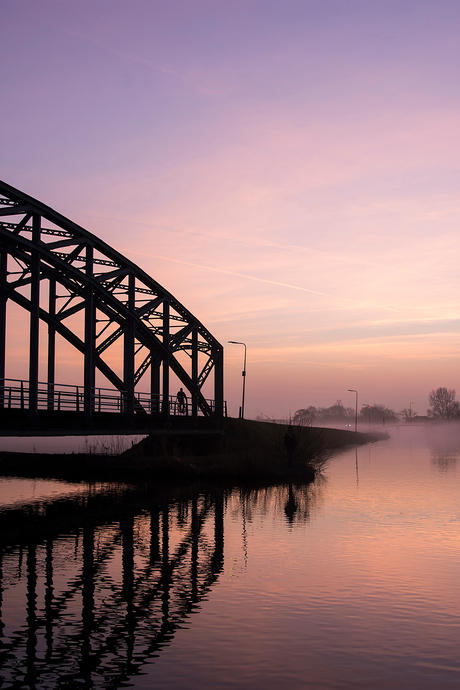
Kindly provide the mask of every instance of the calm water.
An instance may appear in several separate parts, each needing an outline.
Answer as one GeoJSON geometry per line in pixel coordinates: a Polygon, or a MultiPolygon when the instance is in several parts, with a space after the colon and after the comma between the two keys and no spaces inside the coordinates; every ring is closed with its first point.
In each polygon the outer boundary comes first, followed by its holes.
{"type": "Polygon", "coordinates": [[[313,689],[439,690],[460,687],[459,643],[460,639],[460,478],[457,466],[460,451],[459,429],[405,428],[395,431],[391,440],[347,451],[332,460],[324,476],[308,487],[283,486],[256,491],[239,489],[147,487],[69,485],[54,482],[29,484],[16,480],[16,496],[10,479],[0,484],[4,500],[0,520],[2,530],[6,520],[18,528],[17,543],[4,544],[2,559],[0,676],[3,688],[113,688],[126,687],[186,690],[194,688],[313,689]]]}

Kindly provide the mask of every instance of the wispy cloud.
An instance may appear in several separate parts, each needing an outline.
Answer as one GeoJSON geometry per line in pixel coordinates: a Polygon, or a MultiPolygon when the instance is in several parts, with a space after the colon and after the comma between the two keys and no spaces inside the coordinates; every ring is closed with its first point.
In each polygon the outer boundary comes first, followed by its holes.
{"type": "Polygon", "coordinates": [[[244,279],[290,289],[302,292],[313,294],[335,300],[337,304],[345,302],[367,308],[371,307],[383,310],[397,313],[399,310],[384,306],[378,305],[363,301],[351,299],[346,297],[309,289],[304,287],[283,282],[254,276],[224,269],[219,267],[212,267],[200,264],[158,255],[142,253],[132,252],[130,254],[157,259],[178,264],[190,266],[200,269],[241,278],[244,279]]]}
{"type": "MultiPolygon", "coordinates": [[[[358,251],[354,249],[346,253],[322,249],[304,244],[284,242],[279,242],[260,235],[256,237],[247,234],[235,233],[231,235],[219,228],[212,232],[199,230],[193,227],[174,227],[156,224],[131,217],[105,216],[94,213],[90,215],[96,220],[138,227],[150,232],[154,231],[156,243],[160,236],[164,239],[171,235],[171,242],[177,241],[177,237],[204,239],[208,242],[245,247],[251,247],[255,249],[273,249],[287,252],[295,257],[304,256],[316,266],[318,261],[326,262],[329,267],[365,267],[382,271],[382,266],[401,264],[404,274],[420,278],[420,267],[414,265],[420,257],[426,265],[424,267],[424,276],[429,275],[430,281],[447,284],[451,280],[435,272],[438,268],[435,258],[439,254],[439,262],[445,264],[445,247],[455,239],[451,236],[422,239],[415,244],[410,239],[406,246],[401,247],[401,240],[396,244],[385,239],[382,240],[382,246],[378,249],[379,260],[372,260],[369,250],[358,251]],[[404,251],[410,251],[410,261],[404,251]]],[[[309,234],[315,235],[320,233],[310,230],[309,234]]],[[[156,255],[148,255],[155,259],[156,255]]],[[[373,239],[369,237],[368,244],[373,239]]]]}

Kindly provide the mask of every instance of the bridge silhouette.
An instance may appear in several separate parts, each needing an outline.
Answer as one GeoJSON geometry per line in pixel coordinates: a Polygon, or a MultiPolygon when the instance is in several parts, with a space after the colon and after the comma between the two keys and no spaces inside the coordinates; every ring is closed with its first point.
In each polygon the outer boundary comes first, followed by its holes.
{"type": "Polygon", "coordinates": [[[184,421],[217,429],[226,413],[223,391],[223,347],[212,335],[176,298],[136,265],[94,235],[42,203],[0,180],[0,433],[16,433],[18,428],[39,430],[68,423],[70,432],[77,426],[89,430],[107,424],[107,414],[119,428],[147,428],[162,424],[184,426],[184,421]],[[28,379],[6,378],[10,349],[7,344],[9,302],[18,305],[29,314],[27,349],[28,379]],[[70,346],[75,355],[75,363],[80,362],[79,383],[56,382],[56,367],[63,364],[58,356],[70,346]],[[171,391],[173,383],[183,388],[187,397],[185,405],[179,409],[177,398],[171,391]],[[205,383],[211,394],[207,399],[204,394],[205,383]]]}

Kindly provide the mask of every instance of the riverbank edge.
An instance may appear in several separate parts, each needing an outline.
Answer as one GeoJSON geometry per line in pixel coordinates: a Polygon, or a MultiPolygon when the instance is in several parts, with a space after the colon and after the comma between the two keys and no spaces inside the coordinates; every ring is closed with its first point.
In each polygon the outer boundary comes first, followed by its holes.
{"type": "Polygon", "coordinates": [[[317,473],[321,471],[331,456],[351,446],[361,445],[385,439],[389,436],[380,432],[366,433],[315,427],[295,427],[297,445],[292,466],[288,468],[284,441],[287,425],[228,418],[224,422],[222,435],[210,438],[179,436],[172,434],[164,436],[151,435],[121,454],[71,453],[64,454],[0,452],[0,475],[55,479],[71,481],[118,481],[122,482],[166,480],[180,481],[195,480],[209,480],[268,481],[313,481],[317,473]]]}

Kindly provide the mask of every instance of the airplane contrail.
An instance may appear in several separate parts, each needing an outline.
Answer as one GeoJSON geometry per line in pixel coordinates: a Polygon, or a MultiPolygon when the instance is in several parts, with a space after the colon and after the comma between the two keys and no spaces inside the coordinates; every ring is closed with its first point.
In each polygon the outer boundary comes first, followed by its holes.
{"type": "Polygon", "coordinates": [[[168,66],[159,64],[147,58],[129,53],[107,45],[103,41],[95,39],[93,37],[71,30],[65,30],[66,33],[79,39],[93,44],[105,51],[111,54],[116,55],[130,61],[136,62],[147,66],[158,72],[178,78],[189,84],[200,92],[210,95],[219,95],[218,91],[205,86],[192,79],[186,75],[168,66]]]}
{"type": "MultiPolygon", "coordinates": [[[[289,251],[302,252],[306,254],[314,255],[335,261],[343,264],[343,256],[332,252],[303,245],[298,244],[278,242],[271,240],[247,237],[236,237],[223,234],[218,236],[218,239],[223,241],[261,248],[277,249],[289,251]]],[[[130,224],[137,225],[169,233],[181,234],[190,237],[196,237],[215,240],[217,236],[197,230],[188,230],[181,228],[167,226],[129,219],[130,224]]],[[[349,256],[346,262],[362,266],[381,268],[381,262],[379,262],[357,256],[349,256]]],[[[107,220],[119,222],[126,222],[126,219],[121,219],[117,217],[95,215],[91,214],[94,218],[103,218],[107,220]]],[[[437,276],[430,276],[430,279],[440,283],[449,283],[447,279],[437,276]]],[[[419,277],[420,273],[406,266],[405,273],[419,277]]]]}
{"type": "Polygon", "coordinates": [[[180,264],[233,276],[282,287],[339,300],[340,299],[361,306],[378,308],[387,311],[400,313],[400,311],[392,308],[356,300],[342,296],[339,298],[335,295],[298,286],[278,281],[253,276],[246,274],[215,267],[213,267],[177,259],[152,254],[135,252],[131,251],[130,253],[139,256],[153,258],[180,264]]]}

